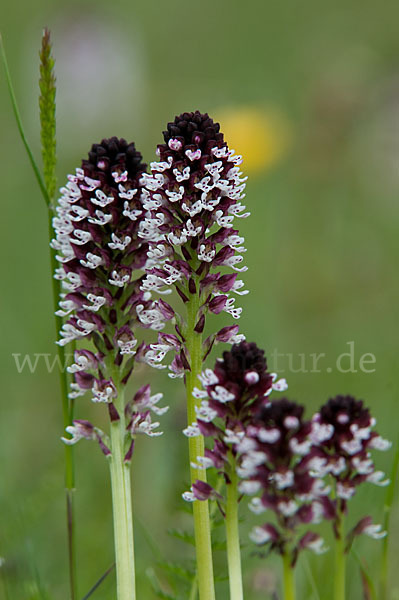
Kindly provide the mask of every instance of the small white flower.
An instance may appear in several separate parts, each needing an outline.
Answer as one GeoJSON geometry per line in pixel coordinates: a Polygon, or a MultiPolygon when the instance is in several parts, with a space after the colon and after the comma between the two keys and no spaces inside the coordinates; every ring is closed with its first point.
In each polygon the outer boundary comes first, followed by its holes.
{"type": "Polygon", "coordinates": [[[280,429],[274,428],[269,429],[263,428],[258,430],[258,438],[261,442],[270,443],[272,444],[276,442],[280,439],[281,434],[279,430],[280,429]]]}
{"type": "Polygon", "coordinates": [[[218,402],[225,403],[234,400],[235,396],[230,392],[222,386],[218,385],[216,385],[215,389],[211,391],[211,397],[215,400],[220,401],[218,402]]]}
{"type": "Polygon", "coordinates": [[[252,495],[258,492],[261,488],[261,484],[257,481],[246,480],[240,482],[238,488],[241,494],[242,493],[248,495],[252,495]]]}
{"type": "Polygon", "coordinates": [[[260,514],[265,513],[267,509],[263,506],[261,499],[258,497],[256,497],[251,499],[250,503],[248,504],[248,508],[255,514],[260,514]]]}
{"type": "Polygon", "coordinates": [[[376,471],[374,472],[369,474],[366,479],[370,482],[378,486],[382,487],[386,486],[390,483],[390,479],[384,479],[385,475],[386,474],[382,471],[376,471]]]}
{"type": "Polygon", "coordinates": [[[369,448],[376,449],[383,451],[388,450],[391,446],[393,444],[389,441],[379,436],[372,438],[368,446],[369,448]]]}
{"type": "Polygon", "coordinates": [[[257,526],[250,532],[249,536],[251,540],[252,541],[256,544],[261,545],[269,541],[270,541],[271,537],[270,533],[265,530],[264,528],[257,526]]]}
{"type": "Polygon", "coordinates": [[[197,437],[201,435],[200,432],[198,425],[195,421],[192,425],[187,426],[183,431],[183,434],[187,437],[197,437]]]}
{"type": "Polygon", "coordinates": [[[216,384],[220,381],[219,380],[218,378],[212,370],[208,368],[198,376],[203,386],[205,387],[216,384]]]}
{"type": "Polygon", "coordinates": [[[386,531],[382,531],[382,526],[379,524],[370,524],[364,528],[362,533],[363,533],[375,539],[380,539],[386,536],[387,532],[386,531]]]}

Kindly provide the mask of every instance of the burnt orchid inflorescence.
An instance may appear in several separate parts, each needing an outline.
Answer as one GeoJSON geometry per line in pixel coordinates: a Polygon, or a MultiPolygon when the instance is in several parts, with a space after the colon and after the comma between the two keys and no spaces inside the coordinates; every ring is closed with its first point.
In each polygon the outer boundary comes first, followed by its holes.
{"type": "Polygon", "coordinates": [[[330,490],[312,467],[312,460],[308,458],[314,456],[315,448],[312,439],[312,423],[303,419],[304,407],[285,398],[268,403],[262,409],[247,429],[245,437],[239,445],[241,452],[238,471],[243,480],[239,487],[243,493],[253,495],[260,491],[260,496],[255,496],[251,501],[249,507],[257,515],[269,510],[275,515],[275,524],[269,523],[256,527],[251,534],[251,539],[257,544],[266,545],[272,550],[276,550],[282,555],[289,555],[291,564],[295,564],[299,552],[306,547],[320,553],[324,550],[323,541],[316,533],[308,531],[299,537],[299,525],[320,522],[323,516],[328,516],[328,501],[326,497],[330,490]]]}
{"type": "MultiPolygon", "coordinates": [[[[195,314],[194,331],[201,334],[204,329],[207,311],[218,314],[224,311],[238,319],[242,309],[235,307],[235,300],[231,292],[241,295],[249,293],[243,289],[244,283],[237,278],[237,274],[246,270],[245,266],[238,266],[243,260],[244,240],[233,226],[234,217],[244,218],[250,215],[240,201],[244,198],[245,179],[239,169],[242,159],[229,149],[220,130],[220,126],[207,115],[197,111],[177,116],[164,133],[164,143],[157,147],[159,162],[151,162],[151,175],[144,175],[144,182],[149,195],[148,204],[151,208],[151,215],[145,219],[142,235],[150,244],[149,257],[151,261],[141,289],[145,291],[167,292],[173,285],[185,304],[189,304],[193,297],[198,298],[195,314]]],[[[185,327],[178,315],[177,336],[169,345],[162,337],[158,346],[153,345],[153,350],[163,353],[171,349],[179,350],[171,365],[172,375],[181,377],[190,365],[190,351],[187,347],[185,327]]],[[[205,341],[203,353],[207,354],[215,341],[232,342],[239,340],[238,325],[224,328],[205,341]]],[[[148,354],[149,361],[154,357],[148,354]]]]}
{"type": "MultiPolygon", "coordinates": [[[[207,369],[198,377],[204,389],[194,388],[194,397],[201,399],[201,406],[196,408],[197,419],[183,431],[189,437],[200,435],[213,440],[213,448],[205,449],[205,457],[198,457],[199,468],[215,467],[224,474],[226,484],[230,482],[231,469],[235,469],[237,454],[248,427],[262,407],[269,403],[269,395],[273,390],[284,391],[287,387],[285,379],[276,381],[277,374],[268,372],[264,352],[253,343],[243,342],[233,345],[232,350],[223,352],[223,358],[217,361],[213,370],[207,369]]],[[[183,497],[187,500],[204,499],[205,486],[200,482],[195,482],[191,492],[186,492],[183,497]]],[[[212,488],[208,486],[209,494],[212,495],[212,488]]]]}
{"type": "MultiPolygon", "coordinates": [[[[93,145],[87,160],[83,160],[75,175],[70,175],[57,205],[57,215],[53,220],[56,237],[51,246],[59,252],[57,258],[61,265],[54,275],[62,281],[63,292],[58,315],[66,319],[58,343],[63,345],[75,340],[90,340],[94,345],[96,352],[87,349],[75,350],[75,363],[67,369],[75,375],[70,396],[76,398],[91,390],[93,402],[106,402],[110,407],[111,419],[116,417],[115,399],[118,394],[118,385],[125,385],[132,371],[135,359],[140,360],[147,348],[144,343],[139,344],[135,333],[138,327],[162,329],[164,317],[151,299],[151,294],[141,290],[143,275],[142,269],[147,261],[148,244],[140,236],[140,229],[147,213],[143,196],[142,176],[147,168],[134,144],[114,137],[93,145]]],[[[135,423],[134,430],[152,434],[148,410],[156,405],[150,401],[142,414],[141,427],[135,423]]]]}
{"type": "MultiPolygon", "coordinates": [[[[358,400],[351,396],[338,395],[327,402],[312,419],[316,432],[320,437],[318,443],[318,452],[315,458],[314,467],[321,476],[326,476],[330,479],[334,492],[334,533],[337,538],[344,537],[341,521],[347,512],[347,503],[354,495],[358,486],[366,481],[379,486],[386,486],[389,482],[382,471],[376,470],[370,451],[374,449],[379,450],[388,450],[392,444],[380,436],[374,428],[376,421],[371,415],[369,409],[365,407],[362,400],[358,400]]],[[[379,525],[372,524],[371,517],[367,516],[361,519],[357,525],[346,535],[346,551],[350,546],[355,536],[363,533],[378,539],[386,534],[379,525]]]]}

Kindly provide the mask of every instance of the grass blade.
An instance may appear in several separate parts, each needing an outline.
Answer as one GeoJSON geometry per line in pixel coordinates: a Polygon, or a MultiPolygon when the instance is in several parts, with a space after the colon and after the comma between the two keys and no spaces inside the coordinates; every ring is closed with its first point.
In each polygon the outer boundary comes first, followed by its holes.
{"type": "Polygon", "coordinates": [[[32,152],[26,137],[21,118],[9,70],[8,63],[2,38],[0,33],[0,48],[2,61],[4,66],[5,74],[13,110],[20,135],[36,178],[42,194],[48,207],[50,204],[50,198],[43,179],[32,152]]]}

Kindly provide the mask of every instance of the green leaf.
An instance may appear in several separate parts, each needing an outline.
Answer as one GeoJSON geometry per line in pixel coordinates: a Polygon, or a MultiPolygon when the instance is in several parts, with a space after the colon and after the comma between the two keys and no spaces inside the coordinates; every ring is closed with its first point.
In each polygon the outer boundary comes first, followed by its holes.
{"type": "Polygon", "coordinates": [[[0,47],[2,60],[5,71],[7,84],[13,110],[20,136],[26,151],[34,173],[47,206],[50,206],[50,199],[45,184],[33,155],[32,151],[27,140],[21,118],[9,70],[8,63],[1,34],[0,37],[0,47]]]}
{"type": "Polygon", "coordinates": [[[194,535],[191,534],[185,531],[176,529],[168,529],[168,534],[188,544],[195,546],[195,540],[194,535]]]}
{"type": "Polygon", "coordinates": [[[159,567],[163,569],[173,575],[184,581],[188,581],[191,584],[195,576],[195,569],[186,568],[181,565],[177,563],[167,562],[158,563],[159,567]]]}

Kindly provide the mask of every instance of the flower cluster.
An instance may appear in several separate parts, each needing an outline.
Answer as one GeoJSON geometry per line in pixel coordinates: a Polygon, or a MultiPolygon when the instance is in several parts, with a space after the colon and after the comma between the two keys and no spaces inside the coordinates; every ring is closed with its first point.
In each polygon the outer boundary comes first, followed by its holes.
{"type": "MultiPolygon", "coordinates": [[[[117,396],[117,383],[125,384],[133,368],[134,360],[142,360],[148,347],[143,343],[138,345],[134,329],[141,327],[159,330],[164,326],[165,314],[151,298],[151,294],[141,289],[144,275],[140,270],[144,268],[147,261],[148,244],[140,234],[148,211],[146,204],[147,196],[143,187],[146,165],[142,163],[142,157],[133,144],[114,137],[93,145],[88,157],[74,175],[69,175],[67,185],[62,189],[53,224],[56,236],[51,245],[58,253],[57,260],[61,263],[54,276],[62,281],[63,292],[57,315],[65,319],[58,344],[64,345],[74,340],[91,340],[98,353],[84,349],[75,351],[75,362],[69,369],[75,379],[70,396],[74,398],[91,390],[93,401],[111,404],[117,396]]],[[[84,437],[82,425],[77,421],[75,433],[84,437]]]]}
{"type": "Polygon", "coordinates": [[[322,475],[329,474],[334,478],[336,486],[336,496],[342,501],[343,506],[354,494],[358,485],[366,481],[379,485],[386,485],[390,482],[385,478],[383,471],[376,471],[369,450],[373,449],[386,450],[391,446],[390,442],[381,438],[373,428],[376,422],[371,416],[369,410],[363,406],[363,402],[352,397],[339,395],[329,400],[312,419],[315,437],[318,438],[318,459],[319,465],[318,470],[322,475]]]}
{"type": "MultiPolygon", "coordinates": [[[[347,509],[347,502],[355,493],[358,486],[364,482],[369,482],[379,486],[386,486],[389,482],[382,471],[376,470],[370,453],[371,449],[384,450],[390,449],[391,443],[383,438],[373,429],[376,422],[361,400],[357,400],[351,396],[338,395],[327,402],[313,418],[313,434],[318,446],[317,452],[311,460],[313,467],[320,476],[329,476],[333,480],[336,499],[334,503],[336,522],[340,513],[345,513],[347,509]]],[[[348,536],[348,544],[355,535],[364,533],[377,539],[385,534],[381,529],[381,525],[372,525],[370,517],[365,517],[359,522],[348,536]]],[[[334,532],[337,536],[337,527],[334,532]]]]}
{"type": "MultiPolygon", "coordinates": [[[[261,545],[266,543],[284,553],[284,544],[299,523],[317,523],[323,518],[332,520],[336,537],[341,513],[346,511],[346,503],[353,495],[357,486],[366,481],[380,485],[388,484],[381,471],[375,471],[369,450],[373,448],[386,449],[391,445],[371,429],[376,423],[362,403],[349,396],[338,396],[328,401],[308,422],[302,422],[303,408],[285,399],[273,402],[263,408],[252,424],[247,428],[245,437],[238,446],[241,453],[238,471],[243,480],[240,491],[247,494],[254,494],[261,490],[261,496],[253,498],[249,506],[252,511],[258,514],[270,508],[275,514],[280,530],[270,523],[255,528],[251,535],[253,541],[261,545]]],[[[366,516],[347,535],[347,548],[355,536],[364,533],[377,539],[385,535],[380,526],[372,524],[371,517],[366,516]]],[[[304,546],[319,551],[322,547],[322,542],[315,532],[308,532],[297,543],[293,550],[294,558],[304,546]]]]}
{"type": "MultiPolygon", "coordinates": [[[[205,449],[205,457],[198,457],[199,468],[215,467],[224,474],[225,480],[229,482],[229,473],[235,466],[237,451],[249,425],[261,408],[269,402],[269,396],[272,390],[284,391],[287,387],[286,380],[276,381],[276,375],[268,372],[263,350],[259,349],[256,344],[244,341],[234,345],[230,351],[224,351],[222,359],[217,361],[213,371],[209,368],[202,373],[199,378],[204,389],[194,388],[194,397],[201,399],[201,405],[196,408],[197,420],[183,431],[187,437],[192,437],[201,434],[213,440],[213,449],[205,449]]],[[[185,500],[203,499],[205,490],[203,482],[194,482],[191,492],[184,493],[185,500]]],[[[209,485],[207,489],[210,495],[214,492],[209,485]]]]}
{"type": "Polygon", "coordinates": [[[238,472],[243,480],[240,485],[241,492],[252,495],[260,491],[262,496],[252,498],[249,507],[254,513],[259,514],[267,510],[273,511],[276,518],[276,525],[269,523],[254,528],[250,538],[256,543],[262,545],[266,544],[284,554],[289,550],[295,561],[300,550],[307,548],[319,553],[324,551],[323,541],[318,535],[310,531],[298,538],[297,531],[300,524],[319,523],[321,518],[326,515],[329,504],[326,497],[330,490],[310,465],[308,457],[313,455],[315,449],[312,440],[312,423],[303,419],[304,408],[284,398],[267,404],[248,427],[245,436],[238,446],[240,457],[238,472]]]}
{"type": "MultiPolygon", "coordinates": [[[[237,273],[247,270],[245,266],[240,266],[245,251],[244,240],[233,226],[234,217],[244,218],[249,215],[240,201],[244,196],[245,179],[239,169],[242,159],[228,148],[219,127],[208,115],[196,111],[178,116],[168,125],[164,135],[165,143],[158,146],[157,151],[160,161],[151,163],[151,175],[143,175],[143,181],[148,195],[147,204],[151,213],[144,221],[140,236],[150,244],[147,276],[141,287],[143,291],[168,292],[173,285],[185,304],[196,295],[200,300],[196,316],[195,331],[202,334],[207,312],[220,313],[224,311],[238,319],[242,309],[235,307],[235,298],[230,296],[230,292],[242,295],[248,293],[243,289],[244,283],[237,278],[237,273]],[[236,272],[223,273],[225,267],[236,272]]],[[[205,349],[208,353],[214,341],[237,341],[238,327],[230,327],[229,332],[225,329],[206,342],[205,349]]],[[[187,358],[182,351],[173,362],[171,368],[175,376],[182,376],[187,366],[187,358]]],[[[152,349],[162,353],[175,347],[161,342],[152,349]]],[[[178,327],[178,342],[184,349],[184,336],[178,327]]]]}

